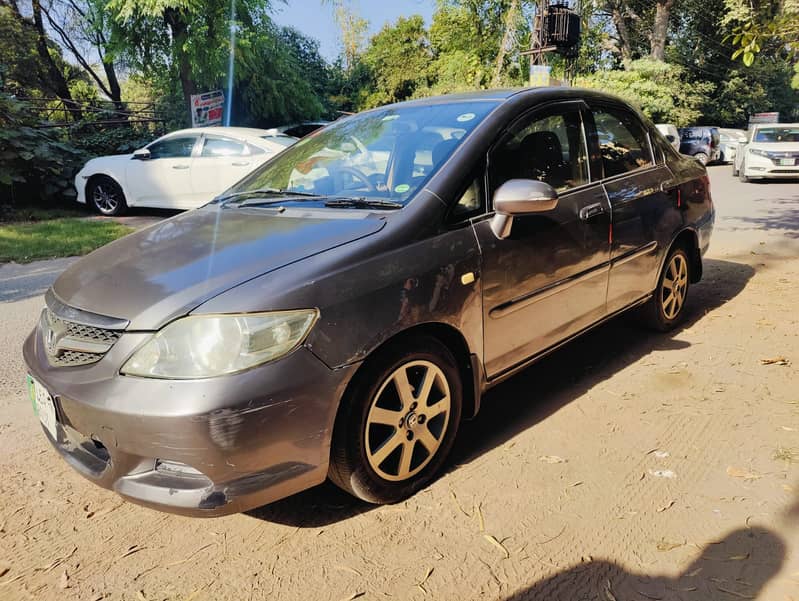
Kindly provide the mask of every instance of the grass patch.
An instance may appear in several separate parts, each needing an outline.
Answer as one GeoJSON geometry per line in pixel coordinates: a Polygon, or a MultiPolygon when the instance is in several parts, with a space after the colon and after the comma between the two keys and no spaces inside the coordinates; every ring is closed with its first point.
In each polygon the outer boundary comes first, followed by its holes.
{"type": "Polygon", "coordinates": [[[53,219],[51,215],[47,220],[20,222],[7,222],[0,224],[0,262],[14,261],[19,262],[29,262],[34,260],[81,255],[85,254],[133,231],[133,228],[111,221],[88,220],[71,217],[53,219]]]}
{"type": "Polygon", "coordinates": [[[785,448],[780,446],[773,454],[773,459],[791,464],[799,461],[799,452],[793,449],[785,448]]]}
{"type": "Polygon", "coordinates": [[[14,208],[0,207],[0,225],[4,225],[10,223],[23,223],[45,221],[54,219],[73,218],[78,218],[85,217],[91,214],[84,209],[76,208],[42,208],[38,207],[14,208]]]}

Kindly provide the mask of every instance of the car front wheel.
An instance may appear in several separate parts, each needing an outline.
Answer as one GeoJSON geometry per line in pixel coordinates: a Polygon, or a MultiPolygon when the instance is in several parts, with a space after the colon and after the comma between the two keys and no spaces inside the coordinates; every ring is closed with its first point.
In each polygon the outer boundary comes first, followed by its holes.
{"type": "Polygon", "coordinates": [[[428,483],[440,469],[452,447],[460,421],[462,402],[462,381],[452,353],[435,338],[423,336],[389,346],[366,365],[342,403],[334,428],[329,476],[336,485],[365,501],[378,504],[398,502],[410,496],[428,483]]]}
{"type": "Polygon", "coordinates": [[[746,172],[746,165],[744,160],[741,164],[740,169],[738,174],[740,181],[746,183],[750,182],[750,178],[746,175],[745,170],[746,172]]]}
{"type": "Polygon", "coordinates": [[[87,196],[93,207],[99,212],[104,215],[109,216],[121,215],[127,210],[127,206],[124,194],[121,187],[114,179],[104,175],[92,178],[87,187],[87,196]]]}

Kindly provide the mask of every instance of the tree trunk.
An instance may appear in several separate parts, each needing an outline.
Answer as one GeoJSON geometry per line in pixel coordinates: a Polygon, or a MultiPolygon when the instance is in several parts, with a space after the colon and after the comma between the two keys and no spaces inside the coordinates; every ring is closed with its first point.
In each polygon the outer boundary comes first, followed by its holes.
{"type": "Polygon", "coordinates": [[[517,12],[519,8],[519,0],[512,0],[511,4],[504,20],[504,33],[498,50],[492,82],[492,87],[499,87],[506,53],[511,46],[515,37],[515,30],[517,22],[517,12]]]}
{"type": "Polygon", "coordinates": [[[188,38],[187,24],[183,15],[179,10],[172,8],[167,8],[164,13],[164,17],[170,28],[172,39],[173,55],[178,68],[178,72],[184,98],[184,103],[186,111],[186,118],[190,121],[189,117],[191,109],[191,95],[196,93],[196,85],[193,79],[190,60],[185,48],[188,38]]]}
{"type": "Polygon", "coordinates": [[[656,9],[650,41],[651,41],[651,56],[654,60],[663,61],[665,57],[665,48],[668,30],[670,13],[675,0],[656,0],[656,9]]]}
{"type": "Polygon", "coordinates": [[[49,86],[54,93],[62,100],[69,111],[73,119],[77,121],[82,119],[82,112],[79,107],[74,101],[69,90],[67,82],[63,74],[59,69],[49,52],[47,44],[47,36],[44,29],[40,0],[32,0],[32,9],[35,29],[37,33],[37,53],[47,69],[45,80],[49,82],[49,86]]]}
{"type": "Polygon", "coordinates": [[[622,62],[626,63],[632,60],[632,46],[631,37],[627,22],[623,13],[623,9],[619,3],[610,3],[609,10],[611,18],[618,35],[617,39],[620,53],[622,58],[622,62]]]}

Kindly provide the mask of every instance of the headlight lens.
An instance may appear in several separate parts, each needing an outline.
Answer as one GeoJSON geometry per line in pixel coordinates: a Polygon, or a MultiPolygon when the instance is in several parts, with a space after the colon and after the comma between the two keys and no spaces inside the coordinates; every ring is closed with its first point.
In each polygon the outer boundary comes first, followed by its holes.
{"type": "Polygon", "coordinates": [[[238,372],[282,357],[302,343],[319,315],[316,309],[254,314],[191,316],[174,321],[158,332],[132,355],[122,368],[121,373],[136,376],[171,379],[188,379],[207,378],[238,372]]]}
{"type": "Polygon", "coordinates": [[[768,158],[770,158],[768,152],[766,151],[755,148],[750,148],[749,151],[752,154],[768,158]]]}

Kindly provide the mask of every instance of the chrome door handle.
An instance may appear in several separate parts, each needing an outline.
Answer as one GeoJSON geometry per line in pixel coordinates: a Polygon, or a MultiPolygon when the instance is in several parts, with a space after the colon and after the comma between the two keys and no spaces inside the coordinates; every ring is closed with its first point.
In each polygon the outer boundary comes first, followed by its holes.
{"type": "Polygon", "coordinates": [[[189,168],[189,166],[187,165],[173,165],[172,168],[178,170],[184,170],[189,168]]]}
{"type": "Polygon", "coordinates": [[[605,210],[601,203],[591,204],[580,209],[579,216],[581,220],[586,221],[592,218],[605,212],[605,210]]]}
{"type": "Polygon", "coordinates": [[[235,166],[247,166],[251,163],[249,161],[245,161],[243,162],[233,162],[232,165],[235,166]]]}

